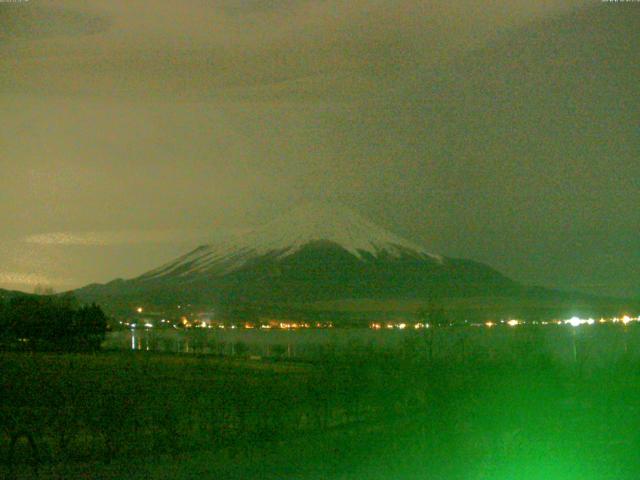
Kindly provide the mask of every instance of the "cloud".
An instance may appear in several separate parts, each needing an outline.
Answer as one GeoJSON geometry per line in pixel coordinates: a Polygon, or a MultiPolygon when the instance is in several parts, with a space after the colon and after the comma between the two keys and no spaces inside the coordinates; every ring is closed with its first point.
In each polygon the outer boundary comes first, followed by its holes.
{"type": "Polygon", "coordinates": [[[25,39],[37,40],[50,37],[89,35],[105,32],[109,27],[110,23],[107,17],[88,13],[68,8],[42,5],[35,2],[22,2],[1,2],[0,7],[0,18],[4,27],[0,32],[0,41],[6,41],[12,39],[26,40],[25,39]]]}
{"type": "Polygon", "coordinates": [[[181,230],[168,229],[164,230],[135,230],[113,231],[71,232],[52,232],[29,235],[23,239],[26,243],[38,245],[80,246],[105,246],[172,243],[205,243],[213,235],[202,230],[181,230]]]}
{"type": "Polygon", "coordinates": [[[61,286],[65,286],[73,284],[73,280],[66,278],[54,278],[43,274],[19,272],[0,272],[0,284],[6,285],[12,288],[19,288],[54,285],[61,286]]]}
{"type": "Polygon", "coordinates": [[[200,2],[169,1],[157,2],[57,0],[46,11],[26,3],[11,10],[36,12],[14,20],[13,35],[9,32],[6,39],[14,39],[2,64],[5,71],[0,76],[0,93],[3,88],[42,94],[131,96],[227,99],[229,94],[242,95],[237,89],[249,89],[253,99],[259,93],[268,100],[287,91],[295,95],[305,93],[311,96],[360,93],[368,78],[379,78],[416,65],[434,64],[466,50],[479,47],[503,31],[540,17],[559,13],[589,2],[585,0],[541,1],[508,0],[443,2],[434,0],[400,0],[390,3],[379,0],[242,2],[238,1],[200,2]]]}

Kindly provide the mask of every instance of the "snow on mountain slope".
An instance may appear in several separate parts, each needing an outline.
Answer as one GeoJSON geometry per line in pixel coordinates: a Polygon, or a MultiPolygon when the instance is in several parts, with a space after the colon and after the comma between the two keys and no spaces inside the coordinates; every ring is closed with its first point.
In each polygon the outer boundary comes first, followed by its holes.
{"type": "Polygon", "coordinates": [[[278,258],[283,258],[296,252],[311,242],[326,241],[337,244],[359,259],[366,253],[376,257],[382,253],[394,257],[408,255],[440,262],[442,258],[428,252],[422,247],[372,223],[351,209],[338,205],[318,203],[308,203],[296,208],[261,227],[245,234],[232,236],[222,242],[201,247],[177,259],[143,275],[140,279],[159,278],[165,276],[184,276],[201,273],[225,274],[238,269],[250,259],[265,255],[272,255],[278,258]]]}

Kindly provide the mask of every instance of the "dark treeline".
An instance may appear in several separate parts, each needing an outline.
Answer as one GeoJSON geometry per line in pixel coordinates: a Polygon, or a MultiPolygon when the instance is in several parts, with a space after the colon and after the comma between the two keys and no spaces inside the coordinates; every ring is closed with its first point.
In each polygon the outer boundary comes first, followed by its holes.
{"type": "Polygon", "coordinates": [[[72,295],[54,296],[23,295],[6,300],[0,300],[0,348],[9,349],[52,351],[90,351],[99,349],[107,329],[107,319],[101,308],[95,305],[80,306],[72,295]]]}

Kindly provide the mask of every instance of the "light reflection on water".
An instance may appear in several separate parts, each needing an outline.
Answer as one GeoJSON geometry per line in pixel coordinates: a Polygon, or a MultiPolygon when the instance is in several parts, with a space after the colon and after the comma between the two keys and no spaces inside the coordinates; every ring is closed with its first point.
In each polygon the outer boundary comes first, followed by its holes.
{"type": "MultiPolygon", "coordinates": [[[[418,354],[429,348],[431,331],[376,331],[368,329],[337,329],[274,330],[198,330],[141,329],[110,332],[103,347],[114,350],[129,350],[234,356],[276,357],[310,359],[330,354],[349,354],[385,351],[391,353],[418,354]]],[[[447,328],[436,332],[431,346],[434,357],[448,358],[477,356],[483,357],[509,354],[516,358],[526,355],[541,354],[569,362],[601,363],[624,359],[640,360],[640,326],[624,327],[615,325],[573,327],[553,326],[538,328],[475,328],[471,327],[447,328]]]]}

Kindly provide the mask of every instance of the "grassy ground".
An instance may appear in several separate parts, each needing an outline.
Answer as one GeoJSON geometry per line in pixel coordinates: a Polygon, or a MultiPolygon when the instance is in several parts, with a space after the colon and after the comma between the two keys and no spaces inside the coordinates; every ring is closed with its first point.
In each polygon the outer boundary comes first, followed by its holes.
{"type": "MultiPolygon", "coordinates": [[[[573,365],[560,366],[536,354],[518,360],[470,358],[454,363],[430,363],[419,357],[387,356],[370,352],[365,356],[325,360],[318,365],[254,362],[180,356],[132,354],[67,355],[2,354],[0,409],[5,432],[0,443],[5,460],[0,476],[10,474],[7,462],[9,433],[19,428],[33,432],[39,455],[39,478],[185,479],[190,478],[269,479],[562,479],[638,479],[640,468],[640,366],[625,362],[589,369],[573,365]]],[[[27,443],[20,440],[14,461],[18,478],[35,478],[27,443]]]]}

